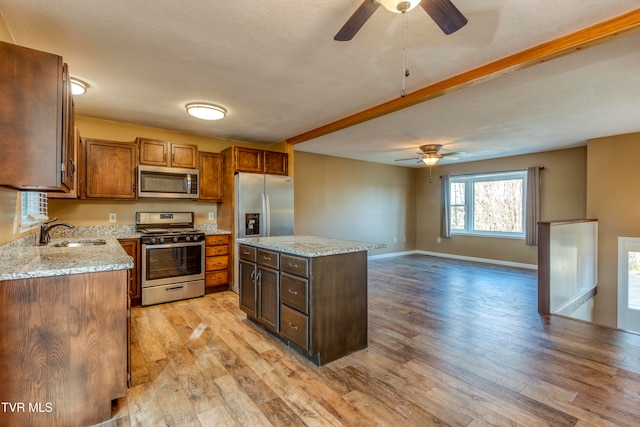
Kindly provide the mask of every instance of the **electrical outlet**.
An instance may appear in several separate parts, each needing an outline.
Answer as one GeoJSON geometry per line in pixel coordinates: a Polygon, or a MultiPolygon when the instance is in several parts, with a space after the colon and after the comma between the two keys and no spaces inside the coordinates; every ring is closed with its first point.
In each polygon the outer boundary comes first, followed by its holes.
{"type": "Polygon", "coordinates": [[[439,237],[437,237],[436,241],[438,242],[436,243],[441,243],[441,238],[439,237]]]}
{"type": "Polygon", "coordinates": [[[405,235],[403,238],[403,242],[405,242],[406,244],[407,239],[405,235]]]}
{"type": "Polygon", "coordinates": [[[215,212],[208,212],[208,220],[214,221],[215,219],[215,212]]]}
{"type": "Polygon", "coordinates": [[[397,237],[394,237],[394,243],[397,243],[397,237]]]}
{"type": "Polygon", "coordinates": [[[115,213],[110,213],[109,216],[109,222],[113,223],[117,222],[117,214],[115,213]]]}

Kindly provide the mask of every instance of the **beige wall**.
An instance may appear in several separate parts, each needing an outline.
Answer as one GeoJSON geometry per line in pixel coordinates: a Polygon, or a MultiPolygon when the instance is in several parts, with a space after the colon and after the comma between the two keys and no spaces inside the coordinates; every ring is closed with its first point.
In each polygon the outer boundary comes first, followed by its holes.
{"type": "Polygon", "coordinates": [[[468,257],[498,260],[516,263],[537,264],[537,247],[526,246],[523,240],[466,236],[457,236],[437,242],[440,231],[440,175],[445,174],[451,175],[520,169],[525,169],[531,166],[542,166],[546,168],[541,175],[541,221],[585,218],[586,208],[586,147],[576,148],[490,160],[437,166],[432,169],[432,183],[429,182],[429,168],[420,169],[417,178],[417,249],[432,252],[445,253],[468,257]]]}
{"type": "Polygon", "coordinates": [[[370,254],[415,250],[415,170],[411,169],[295,151],[295,233],[300,234],[388,244],[386,249],[373,251],[370,254]]]}
{"type": "Polygon", "coordinates": [[[637,190],[640,178],[640,133],[636,133],[589,140],[588,145],[587,216],[598,219],[599,224],[598,243],[598,292],[595,303],[595,322],[615,327],[617,323],[617,254],[618,237],[640,237],[640,201],[637,190]]]}

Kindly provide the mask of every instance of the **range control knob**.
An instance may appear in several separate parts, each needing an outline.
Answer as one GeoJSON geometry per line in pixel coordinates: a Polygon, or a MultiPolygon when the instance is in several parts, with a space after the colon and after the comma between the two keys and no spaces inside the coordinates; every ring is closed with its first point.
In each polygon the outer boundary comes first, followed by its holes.
{"type": "Polygon", "coordinates": [[[178,242],[179,238],[176,236],[175,236],[172,238],[173,242],[178,242]]]}
{"type": "Polygon", "coordinates": [[[194,235],[193,238],[194,242],[195,241],[199,240],[199,236],[198,235],[194,235]]]}
{"type": "Polygon", "coordinates": [[[186,238],[186,241],[191,241],[191,236],[186,236],[185,240],[186,238]]]}
{"type": "Polygon", "coordinates": [[[156,239],[155,237],[151,237],[150,240],[152,244],[155,244],[156,243],[156,239]]]}
{"type": "Polygon", "coordinates": [[[163,243],[164,241],[164,237],[160,237],[159,240],[160,243],[163,243]]]}

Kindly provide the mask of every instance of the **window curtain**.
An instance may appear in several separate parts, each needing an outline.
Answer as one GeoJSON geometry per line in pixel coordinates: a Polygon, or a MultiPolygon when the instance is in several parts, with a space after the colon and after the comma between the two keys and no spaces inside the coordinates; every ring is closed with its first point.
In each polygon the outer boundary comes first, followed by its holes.
{"type": "Polygon", "coordinates": [[[537,225],[540,219],[540,175],[541,167],[529,167],[527,170],[526,206],[525,221],[525,241],[527,245],[535,246],[538,242],[538,234],[537,225]]]}
{"type": "Polygon", "coordinates": [[[441,178],[441,213],[440,236],[443,238],[451,238],[450,217],[450,179],[449,175],[443,175],[441,178]]]}

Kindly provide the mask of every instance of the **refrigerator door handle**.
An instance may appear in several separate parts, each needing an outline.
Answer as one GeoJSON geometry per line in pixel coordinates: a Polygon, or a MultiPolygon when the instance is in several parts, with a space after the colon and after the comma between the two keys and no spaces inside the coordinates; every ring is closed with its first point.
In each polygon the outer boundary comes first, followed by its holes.
{"type": "Polygon", "coordinates": [[[270,205],[269,194],[264,191],[261,195],[262,210],[263,214],[264,228],[264,233],[261,233],[265,236],[271,236],[270,217],[270,205]]]}

